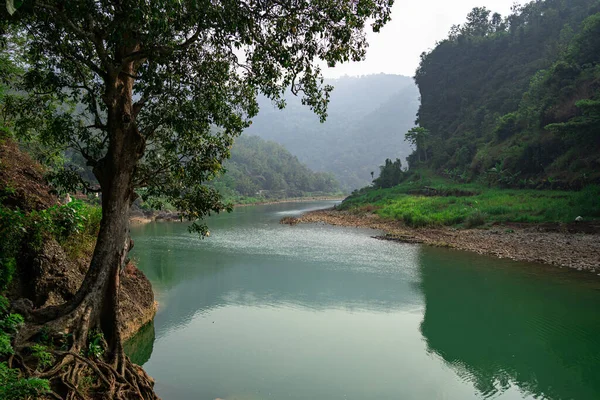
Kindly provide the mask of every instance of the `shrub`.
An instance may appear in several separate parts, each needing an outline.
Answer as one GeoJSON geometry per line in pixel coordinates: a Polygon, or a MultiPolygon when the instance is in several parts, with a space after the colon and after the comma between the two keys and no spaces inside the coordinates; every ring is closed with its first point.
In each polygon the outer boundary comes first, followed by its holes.
{"type": "Polygon", "coordinates": [[[24,379],[20,377],[19,370],[9,368],[6,362],[0,362],[0,398],[6,400],[18,400],[28,398],[37,398],[42,394],[50,391],[48,380],[33,378],[24,379]]]}
{"type": "Polygon", "coordinates": [[[477,227],[485,224],[488,217],[488,214],[477,210],[465,218],[465,227],[470,228],[477,227]]]}
{"type": "Polygon", "coordinates": [[[89,334],[89,338],[88,351],[87,353],[88,357],[93,358],[100,359],[104,353],[104,337],[101,331],[94,331],[89,334]]]}
{"type": "Polygon", "coordinates": [[[48,367],[52,365],[54,361],[53,355],[49,352],[47,346],[39,344],[33,344],[30,349],[32,354],[38,361],[38,368],[44,368],[48,367]]]}

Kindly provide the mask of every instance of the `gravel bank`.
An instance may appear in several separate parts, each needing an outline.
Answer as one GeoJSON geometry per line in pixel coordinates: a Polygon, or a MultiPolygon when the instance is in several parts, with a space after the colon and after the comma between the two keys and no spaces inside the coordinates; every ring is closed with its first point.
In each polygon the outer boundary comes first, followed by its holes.
{"type": "Polygon", "coordinates": [[[534,262],[589,271],[600,275],[600,224],[587,223],[571,224],[542,224],[538,225],[512,224],[495,225],[488,229],[423,228],[416,229],[405,226],[402,222],[384,220],[374,214],[356,214],[344,211],[320,210],[307,213],[298,219],[297,223],[323,223],[351,227],[367,227],[387,232],[381,239],[446,247],[475,252],[476,253],[521,261],[534,262]]]}

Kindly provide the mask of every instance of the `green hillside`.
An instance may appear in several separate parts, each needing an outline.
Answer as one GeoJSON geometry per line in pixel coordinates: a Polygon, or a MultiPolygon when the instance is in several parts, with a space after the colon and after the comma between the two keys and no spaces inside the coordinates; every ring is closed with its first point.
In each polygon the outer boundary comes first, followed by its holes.
{"type": "Polygon", "coordinates": [[[246,202],[261,199],[277,199],[295,197],[328,195],[340,192],[339,184],[331,174],[313,172],[282,146],[274,142],[264,140],[256,136],[243,135],[236,140],[231,151],[231,158],[224,163],[226,171],[211,184],[216,188],[229,200],[239,202],[246,202]]]}
{"type": "Polygon", "coordinates": [[[476,8],[467,17],[467,22],[453,27],[448,37],[429,52],[424,53],[415,77],[421,96],[422,103],[419,109],[417,122],[421,128],[417,151],[409,157],[410,169],[431,169],[457,182],[479,181],[488,184],[513,187],[577,189],[600,180],[600,13],[600,2],[596,0],[546,0],[513,7],[512,14],[504,18],[484,8],[476,8]]]}

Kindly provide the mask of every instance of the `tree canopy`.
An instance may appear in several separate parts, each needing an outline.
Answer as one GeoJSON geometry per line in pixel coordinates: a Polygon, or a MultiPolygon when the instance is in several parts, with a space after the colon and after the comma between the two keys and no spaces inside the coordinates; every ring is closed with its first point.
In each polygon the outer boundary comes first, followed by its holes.
{"type": "Polygon", "coordinates": [[[427,159],[424,166],[458,180],[486,179],[492,172],[493,182],[511,186],[535,187],[547,185],[576,188],[599,180],[597,154],[600,143],[597,108],[593,105],[598,101],[598,47],[600,42],[597,25],[600,4],[593,0],[576,0],[572,1],[544,0],[513,7],[511,14],[504,18],[484,8],[474,8],[463,25],[454,25],[448,37],[429,52],[423,53],[415,78],[422,94],[417,123],[429,132],[428,147],[419,149],[408,158],[411,167],[418,167],[419,159],[427,159]]]}
{"type": "Polygon", "coordinates": [[[164,197],[193,222],[191,229],[206,234],[201,217],[224,208],[217,191],[205,183],[219,172],[236,136],[249,126],[258,109],[256,97],[260,92],[280,107],[286,106],[283,95],[287,89],[301,96],[303,104],[325,119],[331,86],[324,85],[318,63],[322,59],[331,67],[341,62],[365,58],[367,28],[377,31],[389,20],[392,0],[260,0],[97,0],[25,0],[12,15],[5,8],[0,15],[7,54],[22,58],[23,76],[12,88],[19,95],[4,101],[13,118],[11,129],[18,135],[52,148],[69,148],[82,154],[100,186],[94,189],[71,170],[57,172],[54,181],[72,188],[102,191],[102,219],[90,266],[79,290],[68,303],[36,309],[26,302],[19,309],[28,323],[19,333],[17,348],[24,348],[42,327],[54,335],[72,334],[69,351],[57,353],[56,365],[49,371],[68,371],[56,377],[62,394],[79,387],[83,369],[93,365],[108,399],[155,398],[151,380],[124,356],[118,322],[120,275],[133,244],[128,233],[128,214],[140,188],[146,198],[164,197]],[[88,335],[99,333],[107,346],[101,360],[83,360],[78,355],[87,347],[88,335]],[[15,49],[9,48],[19,37],[24,39],[15,49]]]}
{"type": "Polygon", "coordinates": [[[216,198],[211,190],[201,184],[216,174],[232,143],[232,139],[247,127],[258,110],[255,97],[259,91],[281,107],[285,105],[284,93],[287,88],[302,96],[302,101],[324,119],[331,86],[323,85],[317,60],[322,58],[330,65],[345,61],[363,59],[366,50],[365,29],[368,20],[376,32],[389,18],[391,0],[340,2],[331,0],[290,2],[174,1],[72,1],[67,5],[61,1],[25,1],[12,18],[17,24],[17,34],[26,34],[27,68],[22,88],[30,92],[50,93],[61,101],[79,105],[74,112],[57,110],[49,115],[43,129],[36,125],[40,140],[49,145],[67,145],[78,149],[99,174],[113,137],[110,108],[119,106],[119,124],[133,125],[141,137],[132,187],[145,187],[147,195],[167,196],[181,210],[190,210],[190,217],[201,216],[212,207],[201,199],[216,198]],[[129,93],[130,99],[123,99],[122,89],[129,93]]]}

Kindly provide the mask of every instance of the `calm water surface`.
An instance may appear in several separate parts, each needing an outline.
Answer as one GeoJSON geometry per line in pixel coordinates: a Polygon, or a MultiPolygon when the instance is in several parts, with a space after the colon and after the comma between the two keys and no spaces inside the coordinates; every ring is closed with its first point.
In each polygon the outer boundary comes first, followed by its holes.
{"type": "Polygon", "coordinates": [[[202,241],[188,233],[184,223],[154,223],[132,228],[138,264],[153,283],[160,307],[153,325],[146,326],[128,345],[129,354],[156,379],[156,391],[165,400],[194,399],[208,400],[303,399],[600,399],[600,281],[587,274],[496,259],[455,251],[381,241],[371,238],[375,231],[317,225],[290,226],[277,224],[280,218],[307,210],[328,207],[333,203],[319,202],[246,207],[210,219],[211,237],[202,241]]]}

